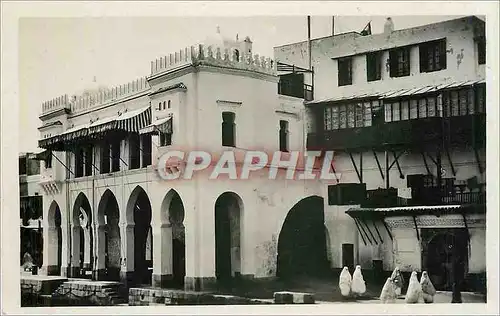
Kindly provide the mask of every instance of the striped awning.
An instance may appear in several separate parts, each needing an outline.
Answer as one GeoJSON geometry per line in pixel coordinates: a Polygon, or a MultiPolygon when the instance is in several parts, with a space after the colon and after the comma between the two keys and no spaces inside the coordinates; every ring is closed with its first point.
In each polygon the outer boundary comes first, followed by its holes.
{"type": "Polygon", "coordinates": [[[65,148],[65,143],[70,143],[74,141],[90,138],[95,138],[98,134],[102,134],[113,130],[131,133],[138,133],[139,130],[147,126],[151,123],[151,109],[149,105],[147,106],[136,110],[126,111],[116,116],[113,116],[94,121],[89,124],[80,125],[69,129],[61,134],[45,139],[39,140],[39,147],[47,149],[62,150],[65,148]]]}
{"type": "Polygon", "coordinates": [[[138,133],[141,129],[145,127],[151,123],[151,110],[150,106],[144,108],[132,111],[126,112],[118,116],[116,120],[116,124],[115,129],[121,130],[129,132],[136,132],[138,133]]]}
{"type": "Polygon", "coordinates": [[[158,134],[158,132],[163,133],[172,133],[172,118],[171,116],[156,121],[149,125],[141,129],[139,133],[142,134],[158,134]]]}

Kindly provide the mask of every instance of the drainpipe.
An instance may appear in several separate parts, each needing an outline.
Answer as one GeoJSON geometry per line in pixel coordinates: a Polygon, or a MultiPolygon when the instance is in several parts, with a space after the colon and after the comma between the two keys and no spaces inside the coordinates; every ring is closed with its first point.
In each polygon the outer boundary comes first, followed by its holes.
{"type": "Polygon", "coordinates": [[[309,16],[307,16],[307,25],[308,47],[308,65],[310,71],[312,66],[311,45],[311,17],[309,16]]]}

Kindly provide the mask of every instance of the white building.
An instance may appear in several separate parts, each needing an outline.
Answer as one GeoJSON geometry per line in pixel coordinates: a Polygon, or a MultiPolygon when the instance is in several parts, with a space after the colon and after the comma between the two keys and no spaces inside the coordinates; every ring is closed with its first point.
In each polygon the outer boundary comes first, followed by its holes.
{"type": "Polygon", "coordinates": [[[267,170],[260,170],[252,180],[209,179],[206,171],[189,180],[163,180],[157,173],[165,168],[157,163],[160,155],[177,149],[206,151],[217,154],[230,149],[240,155],[248,150],[285,151],[304,151],[305,137],[303,99],[278,95],[276,65],[271,59],[252,55],[252,44],[249,38],[232,40],[221,36],[219,29],[215,36],[209,38],[206,46],[190,47],[153,61],[150,75],[110,90],[102,89],[74,99],[65,95],[42,104],[40,147],[47,149],[47,161],[42,163],[40,184],[43,188],[44,250],[43,273],[51,275],[88,276],[91,270],[94,279],[121,280],[129,285],[150,283],[154,286],[181,286],[197,290],[212,287],[216,281],[238,277],[264,279],[294,273],[294,267],[304,270],[321,266],[328,267],[323,214],[323,198],[327,188],[318,181],[285,180],[285,170],[279,170],[277,180],[269,180],[267,170]],[[312,237],[321,239],[316,257],[293,254],[294,244],[298,239],[316,245],[312,237]],[[295,225],[304,225],[303,235],[293,235],[295,225]],[[284,225],[290,226],[284,237],[280,237],[284,225]]]}
{"type": "Polygon", "coordinates": [[[465,271],[467,287],[484,290],[486,265],[485,250],[485,186],[486,182],[485,127],[485,22],[477,17],[466,17],[399,31],[389,18],[383,34],[363,34],[352,32],[312,40],[274,48],[276,61],[306,68],[312,66],[315,74],[299,80],[314,83],[314,100],[306,103],[306,110],[312,122],[308,129],[307,149],[335,150],[334,164],[338,177],[338,185],[330,187],[325,207],[326,226],[330,229],[330,238],[333,269],[359,264],[365,269],[375,269],[389,272],[398,266],[405,272],[428,270],[437,288],[448,288],[451,283],[451,261],[460,260],[465,271]]]}

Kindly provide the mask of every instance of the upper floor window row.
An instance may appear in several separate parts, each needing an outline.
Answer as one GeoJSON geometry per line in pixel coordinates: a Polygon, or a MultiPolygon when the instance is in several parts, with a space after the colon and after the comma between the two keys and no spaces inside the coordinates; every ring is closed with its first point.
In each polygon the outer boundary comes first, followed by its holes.
{"type": "Polygon", "coordinates": [[[169,101],[163,101],[158,103],[158,108],[156,109],[160,111],[163,110],[170,109],[171,107],[171,100],[167,100],[169,101]]]}
{"type": "Polygon", "coordinates": [[[431,95],[408,98],[391,101],[383,101],[379,100],[350,102],[324,107],[323,118],[324,130],[333,130],[351,128],[365,127],[382,124],[388,122],[416,119],[431,117],[444,117],[469,115],[477,113],[485,113],[486,104],[485,85],[477,85],[479,86],[446,91],[436,95],[431,95]]]}
{"type": "MultiPolygon", "coordinates": [[[[431,72],[446,69],[447,65],[446,54],[446,38],[439,40],[427,42],[418,45],[419,52],[420,73],[431,72]]],[[[389,50],[389,73],[390,77],[400,77],[409,76],[411,72],[411,50],[413,46],[407,46],[403,47],[399,47],[389,50]]],[[[382,76],[382,63],[384,51],[377,51],[366,54],[366,74],[368,82],[381,80],[382,76]]],[[[338,86],[352,85],[353,81],[353,57],[338,58],[338,86]]],[[[480,51],[479,56],[481,59],[481,49],[477,48],[480,51]]],[[[482,44],[478,40],[478,47],[482,44]]]]}

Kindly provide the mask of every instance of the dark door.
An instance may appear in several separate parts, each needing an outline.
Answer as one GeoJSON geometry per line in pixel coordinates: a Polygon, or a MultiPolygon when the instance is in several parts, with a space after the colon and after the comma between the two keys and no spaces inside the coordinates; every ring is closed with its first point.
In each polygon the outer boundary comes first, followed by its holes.
{"type": "Polygon", "coordinates": [[[343,267],[347,266],[349,269],[352,274],[354,270],[354,245],[352,244],[342,244],[342,261],[343,267]]]}

